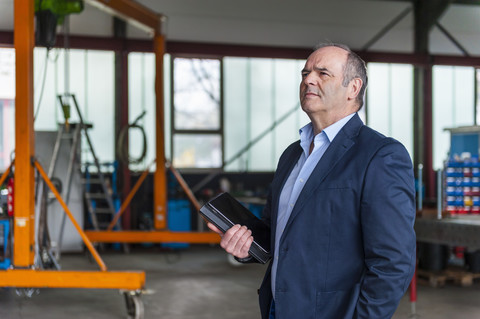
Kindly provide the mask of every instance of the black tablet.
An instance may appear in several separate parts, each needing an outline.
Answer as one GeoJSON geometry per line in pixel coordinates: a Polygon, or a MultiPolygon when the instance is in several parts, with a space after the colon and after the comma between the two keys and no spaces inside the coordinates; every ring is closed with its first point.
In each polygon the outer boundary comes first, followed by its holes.
{"type": "Polygon", "coordinates": [[[239,224],[246,227],[252,231],[252,235],[254,240],[249,251],[250,255],[261,263],[265,263],[271,258],[270,251],[270,230],[268,226],[228,193],[223,193],[208,201],[200,210],[200,214],[207,220],[213,224],[224,233],[235,224],[239,224]]]}

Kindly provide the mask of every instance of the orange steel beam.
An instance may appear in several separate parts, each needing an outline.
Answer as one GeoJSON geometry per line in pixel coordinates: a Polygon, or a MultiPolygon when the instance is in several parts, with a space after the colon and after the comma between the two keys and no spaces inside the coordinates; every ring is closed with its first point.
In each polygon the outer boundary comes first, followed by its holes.
{"type": "Polygon", "coordinates": [[[156,155],[157,162],[156,169],[154,173],[154,225],[155,229],[162,229],[166,228],[167,189],[165,163],[164,111],[164,94],[163,71],[163,58],[165,51],[165,40],[164,36],[157,32],[154,37],[154,47],[156,66],[155,86],[156,100],[156,155]]]}
{"type": "Polygon", "coordinates": [[[51,271],[24,269],[11,269],[4,271],[0,271],[0,287],[39,288],[88,288],[111,289],[139,290],[144,288],[145,282],[145,273],[140,271],[138,272],[120,272],[78,271],[51,271]]]}
{"type": "Polygon", "coordinates": [[[195,207],[196,210],[199,211],[201,207],[200,203],[198,201],[188,185],[179,172],[175,169],[171,163],[167,163],[167,166],[168,164],[170,170],[184,191],[191,202],[195,207]]]}
{"type": "Polygon", "coordinates": [[[159,231],[85,231],[85,233],[92,242],[114,243],[118,242],[129,243],[143,243],[147,242],[164,243],[193,243],[197,244],[204,243],[211,243],[215,244],[220,242],[221,237],[217,234],[212,232],[181,232],[159,231]]]}
{"type": "Polygon", "coordinates": [[[112,15],[114,15],[125,20],[135,26],[153,34],[161,31],[162,16],[150,10],[150,9],[135,1],[127,0],[87,0],[86,2],[95,7],[112,15]]]}
{"type": "Polygon", "coordinates": [[[73,215],[66,204],[63,200],[53,184],[39,163],[35,159],[34,164],[37,169],[49,188],[55,196],[58,201],[68,216],[87,247],[96,261],[102,271],[106,271],[107,267],[98,253],[75,219],[73,215]]]}
{"type": "Polygon", "coordinates": [[[0,186],[3,185],[3,184],[10,173],[11,171],[12,164],[10,164],[10,165],[0,178],[0,186]]]}
{"type": "Polygon", "coordinates": [[[107,231],[111,231],[125,210],[128,206],[141,185],[147,176],[149,172],[150,168],[155,162],[155,160],[153,160],[144,171],[130,192],[125,200],[122,204],[119,210],[115,215],[115,216],[107,228],[107,231]]]}
{"type": "Polygon", "coordinates": [[[16,82],[15,121],[15,176],[14,193],[19,200],[14,200],[14,232],[15,236],[13,254],[13,264],[17,267],[28,267],[33,265],[34,259],[34,170],[31,164],[31,159],[34,155],[33,99],[33,59],[34,37],[34,0],[15,0],[14,5],[14,42],[16,57],[16,82]]]}

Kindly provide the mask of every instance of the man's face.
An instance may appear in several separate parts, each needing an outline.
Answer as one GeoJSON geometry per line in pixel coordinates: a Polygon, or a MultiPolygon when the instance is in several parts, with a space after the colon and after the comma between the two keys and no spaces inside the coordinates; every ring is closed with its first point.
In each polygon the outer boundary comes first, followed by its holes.
{"type": "Polygon", "coordinates": [[[344,49],[332,46],[319,49],[311,54],[308,59],[302,72],[302,80],[300,86],[300,101],[303,111],[310,115],[317,113],[321,115],[323,113],[340,112],[346,107],[347,99],[347,87],[342,86],[344,69],[347,59],[348,53],[344,49]]]}

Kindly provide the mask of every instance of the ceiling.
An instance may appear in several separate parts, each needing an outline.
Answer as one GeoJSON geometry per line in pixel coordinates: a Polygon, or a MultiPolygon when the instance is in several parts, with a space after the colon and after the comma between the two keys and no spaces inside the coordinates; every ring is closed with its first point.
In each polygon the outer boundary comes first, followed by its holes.
{"type": "MultiPolygon", "coordinates": [[[[179,41],[275,46],[309,48],[322,41],[329,41],[347,43],[352,49],[360,49],[388,24],[413,5],[408,1],[348,0],[261,0],[245,0],[241,1],[225,0],[137,0],[142,4],[154,11],[167,17],[164,28],[167,39],[179,41]]],[[[452,3],[438,21],[471,55],[480,55],[480,5],[452,3]]],[[[413,11],[409,12],[400,22],[370,47],[371,51],[405,52],[413,52],[413,32],[414,26],[413,11]]],[[[89,5],[85,5],[85,10],[80,14],[71,16],[70,27],[71,33],[77,35],[112,36],[112,17],[105,13],[89,5]]],[[[450,54],[461,55],[459,49],[436,27],[432,27],[429,49],[432,54],[450,54]]],[[[13,30],[13,0],[0,0],[0,31],[13,30]]],[[[129,25],[127,32],[128,38],[148,38],[147,34],[129,25]]]]}

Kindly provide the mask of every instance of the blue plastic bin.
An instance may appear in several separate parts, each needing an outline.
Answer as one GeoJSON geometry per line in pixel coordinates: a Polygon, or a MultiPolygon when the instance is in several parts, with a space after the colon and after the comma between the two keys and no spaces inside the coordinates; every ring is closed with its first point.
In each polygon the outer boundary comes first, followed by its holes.
{"type": "Polygon", "coordinates": [[[2,238],[3,242],[0,242],[0,249],[4,248],[3,249],[3,257],[4,258],[0,257],[0,269],[7,269],[9,268],[11,264],[11,260],[10,259],[5,257],[7,252],[10,224],[9,220],[0,220],[0,227],[2,231],[0,232],[4,234],[3,235],[2,238]]]}
{"type": "MultiPolygon", "coordinates": [[[[176,200],[168,200],[167,205],[167,226],[170,231],[191,231],[191,215],[190,204],[188,200],[178,199],[176,200]]],[[[190,244],[186,243],[165,243],[161,245],[168,248],[181,249],[188,248],[190,244]]]]}

